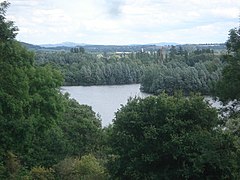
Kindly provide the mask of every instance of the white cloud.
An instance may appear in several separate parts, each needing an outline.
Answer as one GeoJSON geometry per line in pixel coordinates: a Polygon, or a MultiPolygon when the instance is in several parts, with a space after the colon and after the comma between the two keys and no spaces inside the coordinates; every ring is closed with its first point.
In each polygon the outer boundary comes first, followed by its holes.
{"type": "Polygon", "coordinates": [[[204,42],[225,42],[229,29],[238,26],[238,16],[240,12],[240,0],[234,0],[177,0],[173,1],[167,0],[82,0],[63,1],[65,0],[12,0],[10,8],[8,12],[8,18],[15,21],[20,30],[18,38],[24,41],[37,44],[58,42],[65,41],[70,41],[97,44],[122,44],[147,43],[165,41],[174,41],[179,43],[204,42]]]}
{"type": "Polygon", "coordinates": [[[63,10],[59,9],[47,9],[49,10],[41,9],[36,9],[33,13],[31,19],[36,22],[42,23],[43,25],[58,26],[64,26],[64,25],[68,26],[72,22],[70,17],[67,15],[66,14],[63,10]]]}
{"type": "Polygon", "coordinates": [[[233,7],[229,8],[228,8],[220,7],[222,8],[217,8],[212,10],[213,15],[218,16],[216,17],[229,18],[236,18],[239,14],[240,16],[240,8],[233,7]]]}

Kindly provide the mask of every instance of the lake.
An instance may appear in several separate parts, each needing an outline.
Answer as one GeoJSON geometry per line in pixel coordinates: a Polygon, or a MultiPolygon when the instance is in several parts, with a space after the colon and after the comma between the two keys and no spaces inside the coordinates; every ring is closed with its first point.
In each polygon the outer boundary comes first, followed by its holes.
{"type": "MultiPolygon", "coordinates": [[[[127,101],[130,97],[136,97],[134,96],[143,97],[141,98],[148,96],[148,94],[140,92],[140,84],[135,84],[131,85],[118,85],[108,86],[110,85],[102,86],[66,86],[62,87],[62,92],[68,92],[70,95],[70,97],[75,99],[81,104],[85,104],[91,106],[92,106],[93,111],[94,111],[101,117],[102,121],[102,125],[105,126],[109,125],[111,123],[115,116],[115,111],[116,113],[119,108],[120,110],[121,105],[126,105],[127,101]]],[[[207,96],[206,95],[205,100],[209,102],[213,107],[218,108],[222,107],[221,103],[218,101],[214,101],[211,97],[207,96]]]]}
{"type": "Polygon", "coordinates": [[[120,110],[121,105],[126,105],[127,101],[130,97],[134,97],[136,96],[141,97],[145,97],[148,95],[145,93],[140,92],[140,84],[131,84],[133,85],[129,85],[97,86],[66,86],[62,87],[62,92],[68,92],[70,95],[70,97],[75,99],[81,104],[85,104],[91,106],[92,106],[93,111],[94,111],[98,114],[99,114],[102,120],[102,125],[105,126],[109,125],[112,121],[113,118],[114,120],[115,113],[119,108],[120,110]]]}

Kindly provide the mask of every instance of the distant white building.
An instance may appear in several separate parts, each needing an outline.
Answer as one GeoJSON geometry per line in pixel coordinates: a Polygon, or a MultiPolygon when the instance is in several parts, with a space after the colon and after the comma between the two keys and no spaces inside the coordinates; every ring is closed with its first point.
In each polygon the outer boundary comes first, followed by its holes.
{"type": "Polygon", "coordinates": [[[97,58],[99,59],[105,57],[101,54],[97,54],[97,58]]]}
{"type": "Polygon", "coordinates": [[[130,54],[133,52],[116,52],[115,54],[117,55],[130,54]]]}

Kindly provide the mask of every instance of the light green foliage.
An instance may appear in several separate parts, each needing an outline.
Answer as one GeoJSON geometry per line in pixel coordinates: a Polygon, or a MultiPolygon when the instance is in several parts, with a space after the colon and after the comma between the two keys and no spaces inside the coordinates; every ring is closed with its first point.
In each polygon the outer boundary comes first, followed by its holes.
{"type": "Polygon", "coordinates": [[[41,167],[33,167],[30,172],[30,178],[28,179],[39,180],[52,180],[56,179],[54,177],[54,170],[50,168],[49,169],[39,166],[41,167]]]}
{"type": "Polygon", "coordinates": [[[236,136],[240,137],[240,117],[235,117],[237,118],[232,118],[228,119],[225,126],[226,126],[226,131],[227,131],[236,136]]]}
{"type": "Polygon", "coordinates": [[[176,95],[172,97],[162,93],[159,97],[149,97],[145,99],[134,99],[129,101],[127,105],[121,108],[117,113],[114,121],[111,139],[112,159],[109,164],[110,173],[113,178],[128,179],[232,179],[236,178],[238,174],[236,148],[232,136],[223,132],[222,130],[217,128],[218,124],[217,112],[204,102],[202,97],[197,96],[193,96],[186,98],[181,95],[176,95]]]}
{"type": "Polygon", "coordinates": [[[82,157],[80,161],[77,165],[76,167],[76,171],[82,178],[83,179],[104,179],[105,173],[104,174],[104,169],[100,164],[96,158],[92,155],[86,155],[82,157]]]}
{"type": "Polygon", "coordinates": [[[90,180],[99,179],[99,180],[103,179],[107,179],[107,175],[105,171],[106,171],[100,163],[93,155],[89,154],[89,155],[82,156],[80,159],[76,158],[67,158],[55,165],[54,168],[56,171],[57,175],[59,179],[68,180],[72,179],[73,180],[77,179],[90,180]]]}

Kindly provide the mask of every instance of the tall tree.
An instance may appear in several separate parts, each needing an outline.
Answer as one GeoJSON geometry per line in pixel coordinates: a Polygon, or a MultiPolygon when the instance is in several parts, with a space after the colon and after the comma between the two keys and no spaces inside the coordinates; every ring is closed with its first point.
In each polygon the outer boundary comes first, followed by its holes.
{"type": "Polygon", "coordinates": [[[233,28],[235,29],[231,29],[229,32],[229,37],[226,43],[227,48],[229,53],[235,53],[240,51],[240,28],[236,29],[238,28],[233,28]]]}
{"type": "Polygon", "coordinates": [[[15,32],[19,29],[14,25],[13,21],[7,21],[5,15],[6,15],[6,11],[10,4],[9,2],[5,1],[4,1],[0,3],[0,41],[3,42],[5,41],[14,39],[17,33],[15,32]]]}
{"type": "Polygon", "coordinates": [[[62,77],[59,72],[49,67],[36,67],[34,64],[33,54],[21,46],[14,38],[16,34],[15,31],[16,29],[13,23],[6,20],[5,15],[6,9],[10,4],[4,1],[4,2],[0,4],[1,18],[1,22],[0,27],[1,31],[0,52],[0,122],[0,147],[1,155],[0,160],[6,152],[11,152],[16,155],[21,159],[23,164],[30,166],[35,164],[37,157],[43,148],[43,147],[40,148],[39,143],[46,139],[46,135],[49,130],[55,126],[59,118],[60,113],[63,109],[62,104],[62,97],[59,88],[62,83],[62,77]]]}
{"type": "Polygon", "coordinates": [[[216,94],[222,101],[226,102],[231,100],[235,100],[239,101],[240,99],[240,90],[239,92],[240,86],[240,28],[238,29],[235,28],[230,30],[229,37],[226,43],[227,49],[228,49],[228,53],[229,54],[224,57],[227,63],[227,66],[223,69],[222,76],[222,77],[216,86],[216,94]]]}
{"type": "Polygon", "coordinates": [[[236,148],[233,142],[232,136],[225,134],[222,130],[217,128],[218,124],[218,120],[216,111],[208,106],[203,100],[203,98],[198,96],[192,96],[188,98],[178,95],[172,97],[164,94],[156,97],[149,97],[145,99],[134,99],[129,101],[127,105],[123,107],[117,112],[113,127],[111,134],[112,161],[109,165],[109,169],[113,178],[126,179],[226,179],[233,179],[239,177],[239,172],[236,165],[237,161],[236,148]]]}

